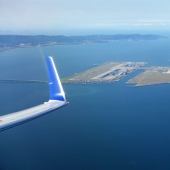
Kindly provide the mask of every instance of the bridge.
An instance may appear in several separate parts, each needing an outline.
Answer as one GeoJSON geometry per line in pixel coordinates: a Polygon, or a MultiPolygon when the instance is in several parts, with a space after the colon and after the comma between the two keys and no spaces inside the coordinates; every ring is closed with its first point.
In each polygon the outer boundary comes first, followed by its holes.
{"type": "Polygon", "coordinates": [[[7,82],[12,83],[48,83],[48,81],[34,80],[25,80],[11,79],[0,79],[0,83],[9,83],[7,82]]]}

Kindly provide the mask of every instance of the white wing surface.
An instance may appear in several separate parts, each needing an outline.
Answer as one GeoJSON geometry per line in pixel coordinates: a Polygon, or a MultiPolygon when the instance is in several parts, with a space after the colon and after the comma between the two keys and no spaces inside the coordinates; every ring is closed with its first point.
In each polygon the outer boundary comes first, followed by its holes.
{"type": "Polygon", "coordinates": [[[47,56],[46,59],[48,71],[49,89],[50,93],[50,97],[49,101],[42,104],[28,109],[13,113],[2,116],[0,116],[0,131],[6,130],[7,129],[18,125],[34,119],[46,114],[52,111],[62,107],[68,104],[67,100],[66,99],[64,91],[62,86],[53,60],[52,57],[47,56]]]}

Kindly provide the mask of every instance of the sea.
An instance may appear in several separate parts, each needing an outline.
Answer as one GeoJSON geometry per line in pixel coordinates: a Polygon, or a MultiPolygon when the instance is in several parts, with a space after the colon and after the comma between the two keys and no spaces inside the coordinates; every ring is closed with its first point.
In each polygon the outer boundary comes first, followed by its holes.
{"type": "MultiPolygon", "coordinates": [[[[134,72],[118,82],[112,83],[88,84],[62,84],[66,93],[69,105],[39,118],[8,130],[0,132],[0,170],[105,170],[170,170],[170,84],[164,84],[136,87],[132,84],[126,84],[127,81],[143,71],[141,70],[134,72]]],[[[45,60],[46,55],[52,55],[58,71],[61,78],[67,77],[94,67],[94,64],[98,65],[108,61],[118,61],[147,62],[147,66],[170,66],[170,38],[162,38],[164,39],[145,41],[115,41],[108,43],[69,45],[63,45],[44,47],[37,47],[13,49],[0,53],[0,79],[41,80],[47,81],[47,70],[45,60]]],[[[11,113],[41,104],[49,99],[48,83],[4,83],[0,82],[0,115],[11,113]]]]}

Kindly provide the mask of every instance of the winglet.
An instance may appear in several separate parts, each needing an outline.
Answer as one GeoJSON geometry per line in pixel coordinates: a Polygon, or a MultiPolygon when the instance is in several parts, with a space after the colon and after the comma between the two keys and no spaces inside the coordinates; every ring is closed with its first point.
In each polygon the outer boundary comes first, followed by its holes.
{"type": "Polygon", "coordinates": [[[48,78],[49,84],[50,96],[50,100],[53,100],[66,101],[66,99],[64,91],[62,86],[61,83],[59,76],[57,71],[53,60],[52,57],[48,56],[47,55],[46,59],[48,71],[48,78]]]}

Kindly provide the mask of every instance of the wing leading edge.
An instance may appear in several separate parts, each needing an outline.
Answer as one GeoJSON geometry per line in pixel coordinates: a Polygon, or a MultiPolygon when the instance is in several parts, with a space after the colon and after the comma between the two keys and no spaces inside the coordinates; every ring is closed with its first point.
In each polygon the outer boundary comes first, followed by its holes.
{"type": "Polygon", "coordinates": [[[0,131],[6,130],[7,129],[18,125],[34,119],[46,114],[52,111],[60,108],[68,104],[67,100],[66,99],[64,91],[58,74],[53,60],[52,57],[48,56],[47,55],[46,60],[48,71],[48,75],[49,85],[50,97],[49,101],[42,104],[28,109],[13,113],[2,116],[0,116],[0,131]]]}

